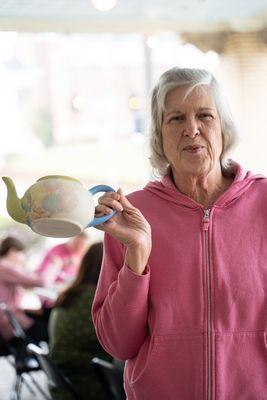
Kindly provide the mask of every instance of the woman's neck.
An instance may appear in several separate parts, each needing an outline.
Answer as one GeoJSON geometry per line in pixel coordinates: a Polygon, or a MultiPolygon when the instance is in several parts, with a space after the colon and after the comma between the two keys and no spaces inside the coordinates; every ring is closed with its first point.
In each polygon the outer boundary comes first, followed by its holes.
{"type": "Polygon", "coordinates": [[[214,203],[220,196],[231,184],[233,180],[232,178],[226,177],[222,174],[221,169],[204,175],[188,174],[184,174],[180,177],[179,174],[173,174],[173,180],[176,186],[181,192],[200,204],[206,209],[211,207],[214,203]]]}

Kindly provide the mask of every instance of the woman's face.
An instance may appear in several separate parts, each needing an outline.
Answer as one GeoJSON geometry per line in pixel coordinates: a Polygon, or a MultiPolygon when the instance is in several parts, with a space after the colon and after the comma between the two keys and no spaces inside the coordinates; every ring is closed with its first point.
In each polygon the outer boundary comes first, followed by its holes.
{"type": "Polygon", "coordinates": [[[206,86],[202,86],[195,89],[184,99],[189,86],[181,86],[169,92],[166,97],[165,102],[165,109],[163,117],[162,131],[163,149],[166,157],[171,165],[173,174],[185,174],[205,176],[220,164],[220,156],[222,152],[222,143],[221,124],[215,103],[210,89],[206,86]]]}

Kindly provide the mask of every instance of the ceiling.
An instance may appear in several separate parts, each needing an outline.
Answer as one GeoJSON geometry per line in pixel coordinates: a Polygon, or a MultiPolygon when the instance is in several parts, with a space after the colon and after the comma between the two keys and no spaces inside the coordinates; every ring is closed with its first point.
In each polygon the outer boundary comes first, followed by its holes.
{"type": "Polygon", "coordinates": [[[118,4],[113,10],[106,12],[97,11],[92,5],[90,0],[0,0],[0,30],[37,31],[90,32],[126,32],[133,31],[152,32],[159,29],[168,29],[187,32],[234,30],[255,30],[267,27],[267,0],[118,0],[118,4]]]}

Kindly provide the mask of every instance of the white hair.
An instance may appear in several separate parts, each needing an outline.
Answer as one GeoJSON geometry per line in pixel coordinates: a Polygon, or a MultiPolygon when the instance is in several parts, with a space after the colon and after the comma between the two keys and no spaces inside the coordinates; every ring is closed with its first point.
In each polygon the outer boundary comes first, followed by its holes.
{"type": "Polygon", "coordinates": [[[157,175],[161,176],[166,175],[169,163],[163,151],[162,136],[161,132],[162,128],[163,116],[165,108],[165,100],[168,93],[179,86],[187,86],[188,89],[185,95],[184,100],[194,90],[198,87],[208,86],[211,89],[221,124],[223,147],[222,153],[220,159],[222,171],[226,176],[229,172],[229,160],[226,159],[226,154],[234,145],[238,136],[237,132],[237,128],[232,117],[226,101],[215,77],[209,72],[203,69],[180,68],[175,67],[162,74],[152,92],[151,99],[150,143],[150,149],[151,153],[150,160],[151,164],[157,175]]]}

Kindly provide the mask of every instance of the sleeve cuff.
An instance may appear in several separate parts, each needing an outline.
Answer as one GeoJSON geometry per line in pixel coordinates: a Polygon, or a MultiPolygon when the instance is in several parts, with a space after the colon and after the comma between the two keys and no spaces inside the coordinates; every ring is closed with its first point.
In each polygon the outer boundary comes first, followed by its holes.
{"type": "Polygon", "coordinates": [[[142,275],[133,272],[125,263],[119,273],[118,280],[118,290],[121,294],[121,298],[129,305],[135,306],[139,305],[143,302],[146,301],[148,293],[150,276],[150,270],[149,265],[147,265],[142,275]]]}

